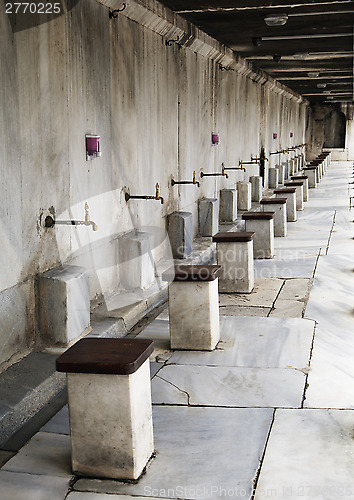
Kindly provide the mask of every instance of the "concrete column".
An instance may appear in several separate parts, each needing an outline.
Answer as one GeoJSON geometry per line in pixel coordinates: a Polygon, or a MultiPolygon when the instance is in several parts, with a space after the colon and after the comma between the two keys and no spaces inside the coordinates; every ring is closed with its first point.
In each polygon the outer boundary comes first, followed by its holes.
{"type": "Polygon", "coordinates": [[[226,293],[251,293],[254,287],[254,269],[253,242],[254,232],[228,232],[216,234],[213,238],[217,246],[217,263],[222,266],[222,272],[219,281],[219,291],[226,293]]]}
{"type": "Polygon", "coordinates": [[[309,191],[308,193],[309,185],[309,180],[308,176],[302,175],[304,176],[294,176],[290,179],[296,182],[303,182],[303,201],[306,202],[309,200],[309,191]]]}
{"type": "Polygon", "coordinates": [[[288,162],[282,162],[281,166],[284,168],[284,181],[288,179],[289,177],[289,173],[288,162]]]}
{"type": "Polygon", "coordinates": [[[262,185],[263,180],[261,176],[251,176],[249,180],[250,180],[251,186],[251,200],[254,202],[258,202],[262,199],[263,183],[262,185]]]}
{"type": "Polygon", "coordinates": [[[50,270],[38,276],[38,298],[39,328],[41,339],[44,345],[66,345],[81,335],[90,326],[90,298],[88,277],[85,268],[77,266],[63,266],[63,267],[50,270]]]}
{"type": "Polygon", "coordinates": [[[57,371],[67,372],[68,400],[69,404],[72,472],[77,475],[134,480],[138,479],[154,451],[153,438],[149,357],[153,350],[153,341],[143,339],[129,339],[87,338],[78,342],[57,359],[57,371]]]}
{"type": "Polygon", "coordinates": [[[278,168],[269,168],[268,171],[268,182],[269,188],[277,188],[278,186],[278,179],[279,173],[278,168]]]}
{"type": "Polygon", "coordinates": [[[132,289],[138,288],[144,290],[153,285],[155,281],[155,267],[153,255],[154,241],[153,235],[146,232],[138,231],[133,231],[124,235],[119,239],[120,259],[120,277],[121,281],[127,288],[132,289]]]}
{"type": "Polygon", "coordinates": [[[262,210],[274,212],[274,237],[285,237],[287,234],[287,217],[286,208],[287,198],[276,198],[263,198],[261,201],[261,206],[262,210]]]}
{"type": "Polygon", "coordinates": [[[233,222],[237,217],[237,189],[224,189],[220,191],[220,212],[219,216],[221,222],[233,222]]]}
{"type": "Polygon", "coordinates": [[[294,188],[282,188],[274,190],[274,194],[275,194],[277,198],[286,198],[287,200],[286,208],[287,214],[287,221],[290,222],[296,222],[297,217],[296,208],[296,189],[294,188]]]}
{"type": "Polygon", "coordinates": [[[246,232],[255,232],[253,244],[254,256],[255,259],[268,259],[273,258],[274,250],[274,212],[247,212],[242,215],[242,219],[245,220],[246,232]]]}
{"type": "MultiPolygon", "coordinates": [[[[218,289],[218,277],[221,273],[221,266],[214,266],[202,265],[198,266],[176,266],[173,280],[169,286],[169,307],[170,341],[172,349],[195,350],[213,350],[220,339],[218,289]]],[[[168,271],[163,274],[163,279],[168,280],[168,271]]]]}
{"type": "Polygon", "coordinates": [[[219,203],[218,199],[214,198],[204,198],[199,200],[198,205],[199,235],[206,237],[211,237],[218,232],[219,222],[219,203]]]}
{"type": "Polygon", "coordinates": [[[279,165],[276,167],[278,171],[278,184],[283,185],[285,180],[285,169],[284,165],[279,165]]]}
{"type": "Polygon", "coordinates": [[[296,210],[302,211],[304,209],[303,202],[303,182],[287,181],[284,183],[285,187],[294,187],[296,190],[296,210]]]}
{"type": "Polygon", "coordinates": [[[251,206],[252,206],[251,195],[251,183],[249,182],[245,182],[241,181],[237,183],[237,208],[240,210],[250,210],[251,206]]]}
{"type": "Polygon", "coordinates": [[[171,247],[173,258],[178,259],[184,259],[191,254],[193,246],[193,216],[191,212],[174,212],[167,216],[167,229],[171,247]]]}

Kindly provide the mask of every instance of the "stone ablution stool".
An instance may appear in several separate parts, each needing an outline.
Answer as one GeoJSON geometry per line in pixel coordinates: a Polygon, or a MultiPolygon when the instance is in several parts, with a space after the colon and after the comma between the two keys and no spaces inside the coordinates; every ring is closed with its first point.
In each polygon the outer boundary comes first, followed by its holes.
{"type": "Polygon", "coordinates": [[[285,237],[287,234],[287,213],[286,209],[287,199],[274,197],[275,198],[263,198],[260,202],[262,210],[268,210],[274,213],[274,237],[285,237]]]}
{"type": "Polygon", "coordinates": [[[221,189],[220,192],[220,199],[219,214],[220,222],[234,222],[237,218],[237,189],[221,189]]]}
{"type": "Polygon", "coordinates": [[[164,272],[161,278],[165,281],[169,281],[169,317],[171,349],[196,350],[213,350],[220,339],[219,314],[218,289],[218,277],[221,273],[221,265],[179,265],[164,272]]]}
{"type": "Polygon", "coordinates": [[[278,168],[274,167],[273,169],[272,167],[268,169],[268,182],[269,188],[277,188],[279,183],[279,172],[278,168]]]}
{"type": "Polygon", "coordinates": [[[280,188],[275,190],[274,191],[274,195],[275,194],[277,198],[286,198],[287,200],[286,208],[287,214],[287,222],[296,222],[296,189],[294,188],[280,188]]]}
{"type": "Polygon", "coordinates": [[[292,187],[296,189],[296,209],[300,211],[304,210],[303,201],[303,182],[290,181],[286,181],[284,184],[285,187],[292,188],[292,187]]]}
{"type": "Polygon", "coordinates": [[[312,189],[317,187],[317,167],[313,167],[307,166],[309,167],[304,167],[303,170],[306,175],[308,178],[308,185],[309,189],[312,189]]]}
{"type": "Polygon", "coordinates": [[[251,200],[254,202],[259,202],[262,197],[263,185],[263,180],[261,176],[250,176],[249,180],[251,184],[251,200]]]}
{"type": "Polygon", "coordinates": [[[274,248],[274,212],[246,212],[242,215],[242,219],[245,220],[245,227],[247,232],[255,232],[253,243],[254,257],[256,259],[268,259],[273,258],[274,248]]]}
{"type": "Polygon", "coordinates": [[[68,397],[70,421],[71,453],[72,471],[78,475],[135,480],[140,476],[154,451],[149,357],[153,350],[153,341],[146,339],[108,338],[85,338],[76,343],[56,360],[57,371],[67,373],[68,397]]]}
{"type": "Polygon", "coordinates": [[[237,183],[238,209],[241,211],[245,211],[250,210],[251,206],[251,182],[240,181],[237,183]]]}
{"type": "Polygon", "coordinates": [[[276,166],[276,167],[278,171],[278,183],[279,185],[283,185],[285,180],[285,166],[283,164],[276,166]]]}
{"type": "Polygon", "coordinates": [[[290,179],[293,181],[299,181],[303,182],[303,201],[306,202],[309,200],[309,177],[305,175],[300,175],[298,176],[294,176],[290,179]]]}
{"type": "Polygon", "coordinates": [[[312,161],[306,166],[315,167],[316,169],[316,182],[319,183],[321,179],[321,171],[320,162],[316,161],[312,161]]]}
{"type": "Polygon", "coordinates": [[[216,244],[217,248],[217,262],[222,268],[221,274],[219,280],[219,291],[226,293],[251,293],[254,287],[254,271],[253,242],[254,232],[221,232],[214,235],[213,240],[216,244]]]}

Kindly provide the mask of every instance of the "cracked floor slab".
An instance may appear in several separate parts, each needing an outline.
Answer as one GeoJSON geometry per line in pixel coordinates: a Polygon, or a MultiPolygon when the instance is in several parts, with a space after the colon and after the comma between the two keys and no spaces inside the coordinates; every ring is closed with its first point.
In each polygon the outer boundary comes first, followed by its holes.
{"type": "Polygon", "coordinates": [[[219,302],[220,306],[247,306],[268,307],[272,306],[283,284],[283,280],[275,278],[256,278],[253,293],[245,294],[235,293],[229,294],[223,293],[219,294],[219,302]]]}
{"type": "Polygon", "coordinates": [[[245,491],[245,498],[249,498],[252,492],[253,484],[264,449],[273,417],[273,409],[258,409],[167,407],[155,407],[153,411],[156,457],[151,463],[146,473],[137,484],[129,484],[117,481],[80,479],[74,485],[74,491],[89,491],[99,493],[121,494],[139,496],[167,498],[204,499],[223,498],[222,489],[232,491],[237,498],[236,491],[245,491]]]}

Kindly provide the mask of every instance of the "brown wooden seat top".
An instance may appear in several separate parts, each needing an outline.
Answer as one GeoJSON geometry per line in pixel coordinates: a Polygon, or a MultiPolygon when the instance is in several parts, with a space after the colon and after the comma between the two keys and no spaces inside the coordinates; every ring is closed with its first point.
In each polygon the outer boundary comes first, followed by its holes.
{"type": "Polygon", "coordinates": [[[153,341],[148,339],[104,338],[86,338],[80,340],[76,343],[60,356],[56,359],[56,370],[60,372],[75,373],[109,374],[126,375],[134,373],[149,357],[153,351],[153,341]]]}
{"type": "Polygon", "coordinates": [[[276,188],[278,189],[274,189],[274,193],[277,194],[291,194],[296,193],[296,188],[276,188]]]}
{"type": "Polygon", "coordinates": [[[244,212],[242,215],[242,219],[245,220],[269,220],[274,218],[275,214],[275,212],[264,211],[257,211],[259,212],[253,211],[247,211],[249,212],[244,212]]]}
{"type": "Polygon", "coordinates": [[[297,180],[297,179],[301,180],[305,180],[308,179],[308,176],[291,176],[292,181],[293,180],[297,180]]]}
{"type": "Polygon", "coordinates": [[[252,241],[255,233],[253,232],[219,232],[213,236],[213,241],[221,243],[221,242],[225,242],[229,243],[234,242],[245,242],[252,241]]]}
{"type": "Polygon", "coordinates": [[[260,204],[283,204],[287,203],[287,199],[285,198],[277,198],[273,197],[275,198],[263,198],[260,200],[260,204]]]}
{"type": "Polygon", "coordinates": [[[162,275],[162,280],[165,281],[213,281],[218,278],[222,271],[222,267],[218,265],[177,265],[172,267],[165,271],[162,275]]]}
{"type": "Polygon", "coordinates": [[[284,182],[284,185],[287,186],[301,186],[303,185],[305,181],[303,180],[301,181],[288,181],[284,182]]]}

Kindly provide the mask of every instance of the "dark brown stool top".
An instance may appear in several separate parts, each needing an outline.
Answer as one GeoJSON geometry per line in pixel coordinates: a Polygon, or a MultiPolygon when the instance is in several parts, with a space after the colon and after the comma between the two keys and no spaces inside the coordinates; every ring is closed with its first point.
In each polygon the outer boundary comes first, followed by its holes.
{"type": "Polygon", "coordinates": [[[242,214],[242,219],[245,220],[270,220],[274,218],[275,214],[275,212],[255,212],[250,211],[242,214]]]}
{"type": "Polygon", "coordinates": [[[104,338],[89,338],[85,339],[81,339],[60,356],[56,359],[56,370],[60,372],[75,373],[109,374],[128,375],[136,372],[141,365],[146,361],[153,352],[153,341],[148,339],[104,338]]]}
{"type": "Polygon", "coordinates": [[[245,242],[252,241],[255,233],[253,232],[219,232],[213,236],[213,241],[216,242],[245,242]]]}
{"type": "Polygon", "coordinates": [[[286,193],[291,194],[296,193],[296,188],[279,188],[272,191],[276,194],[282,194],[286,193]]]}
{"type": "Polygon", "coordinates": [[[303,170],[317,170],[317,167],[315,166],[308,165],[304,167],[303,166],[303,170]]]}
{"type": "Polygon", "coordinates": [[[293,181],[288,181],[284,182],[284,185],[287,186],[303,186],[304,182],[304,180],[302,181],[297,181],[299,182],[293,181]]]}
{"type": "Polygon", "coordinates": [[[291,176],[291,179],[294,180],[304,180],[308,179],[308,176],[291,176]]]}
{"type": "Polygon", "coordinates": [[[222,267],[218,265],[177,265],[172,267],[165,271],[162,275],[162,280],[165,281],[213,281],[218,278],[222,271],[222,267]]]}
{"type": "Polygon", "coordinates": [[[287,199],[285,198],[263,198],[260,200],[260,204],[283,204],[287,203],[287,199]]]}

